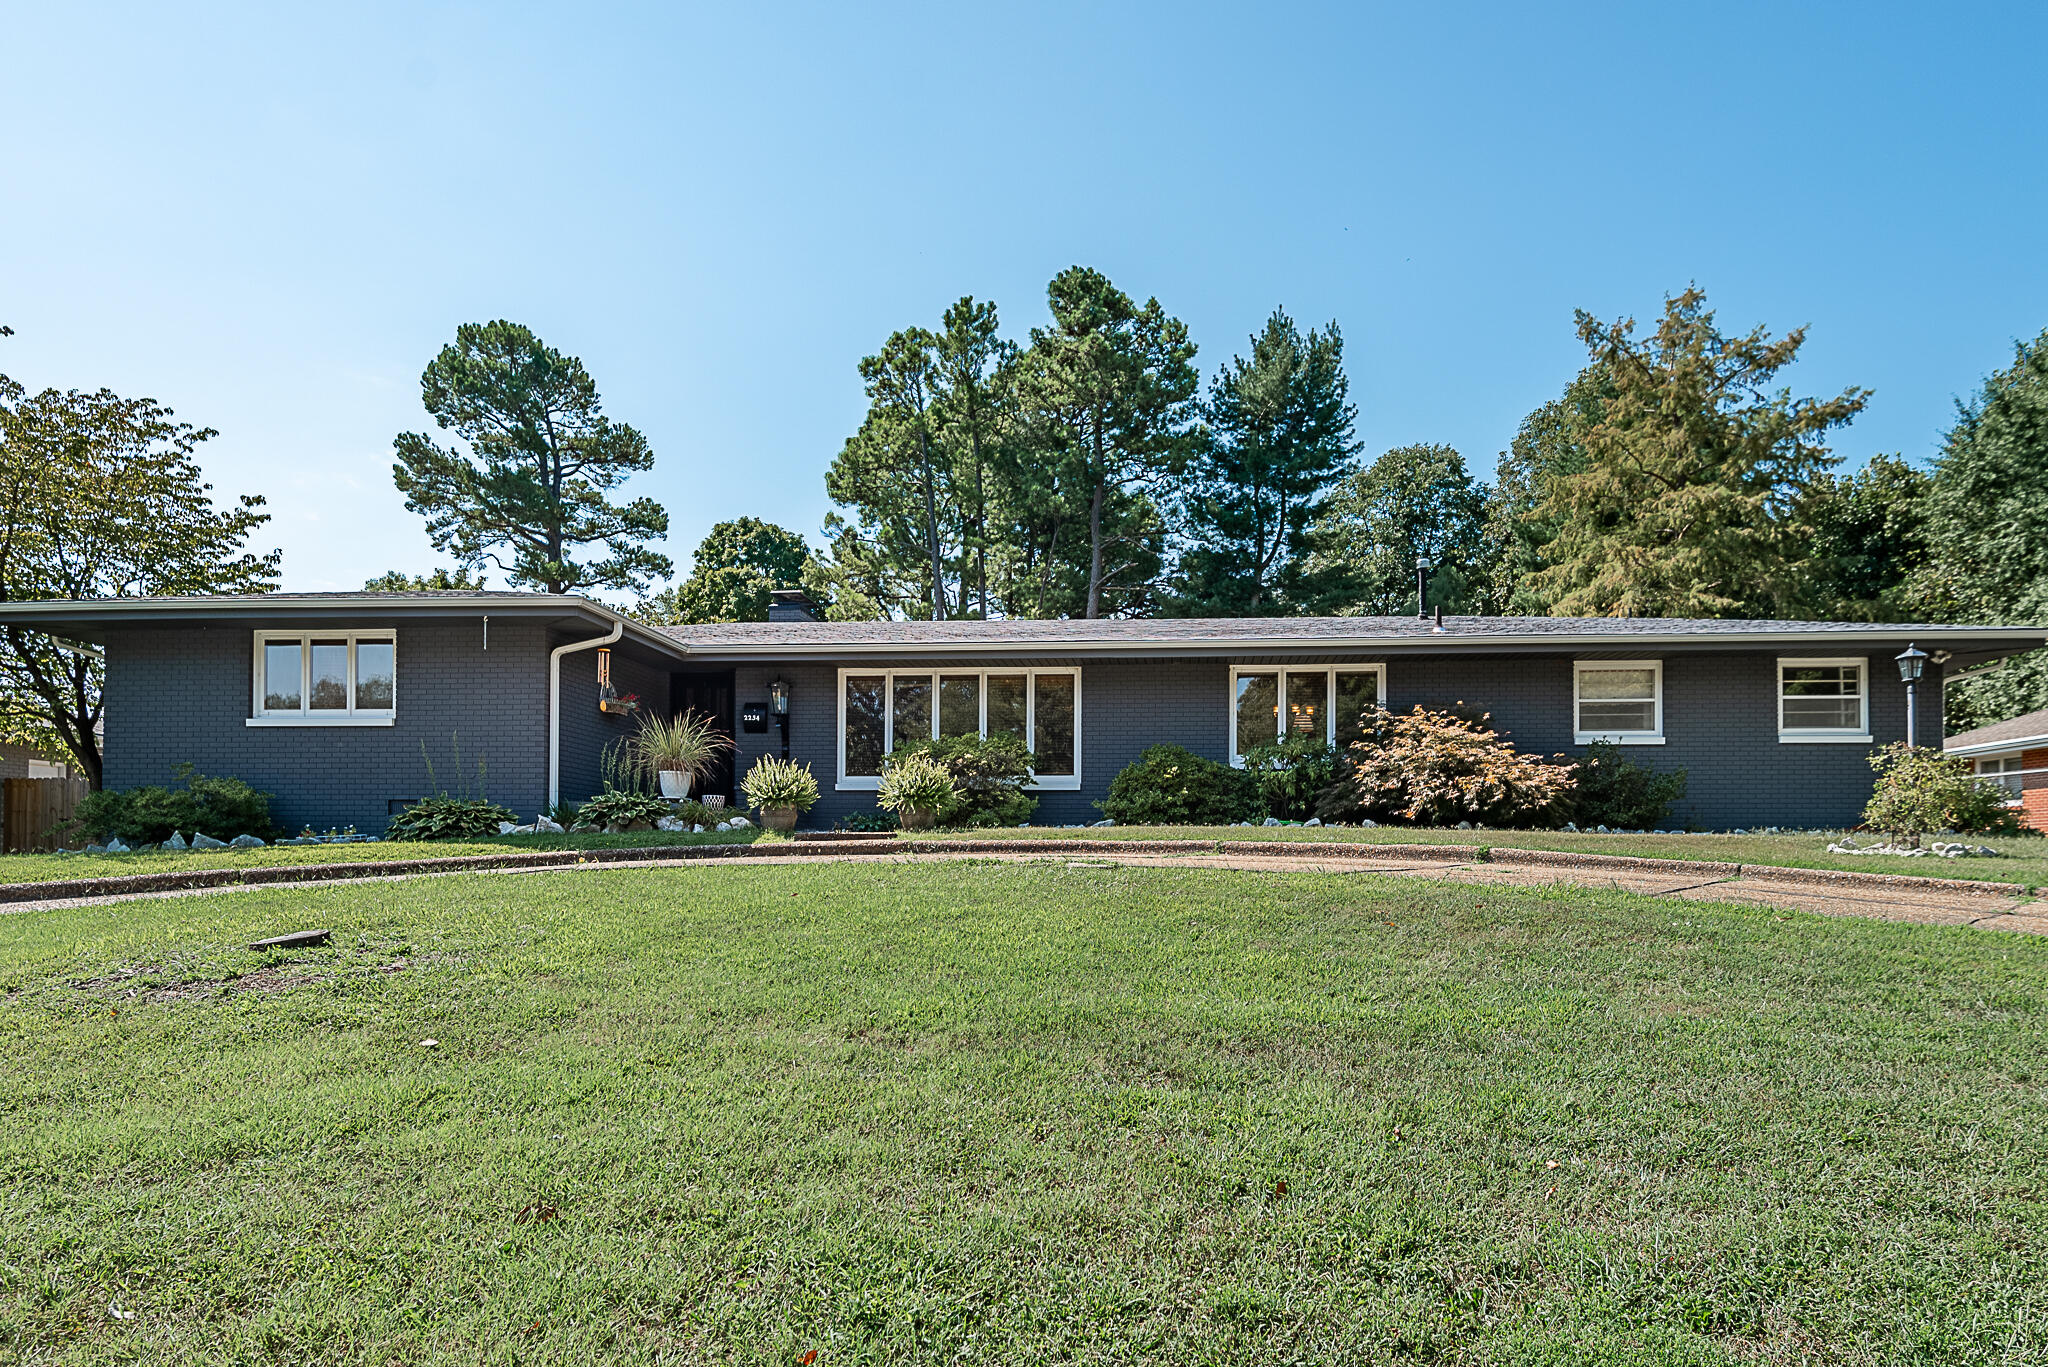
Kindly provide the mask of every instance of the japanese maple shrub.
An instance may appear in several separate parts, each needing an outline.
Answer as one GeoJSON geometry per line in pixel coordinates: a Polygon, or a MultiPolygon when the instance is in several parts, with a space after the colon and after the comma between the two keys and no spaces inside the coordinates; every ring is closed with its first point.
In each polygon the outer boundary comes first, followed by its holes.
{"type": "Polygon", "coordinates": [[[1375,819],[1446,827],[1462,821],[1499,826],[1545,826],[1559,823],[1576,786],[1572,770],[1559,755],[1555,762],[1520,752],[1488,724],[1490,717],[1420,706],[1401,716],[1383,711],[1367,720],[1367,736],[1349,746],[1338,779],[1317,798],[1318,813],[1335,813],[1325,819],[1375,819]]]}

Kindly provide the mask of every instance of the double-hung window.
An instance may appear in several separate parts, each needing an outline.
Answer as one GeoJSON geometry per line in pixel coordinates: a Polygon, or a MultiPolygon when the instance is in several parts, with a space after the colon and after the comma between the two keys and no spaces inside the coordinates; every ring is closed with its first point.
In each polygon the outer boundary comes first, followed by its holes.
{"type": "Polygon", "coordinates": [[[2006,757],[1976,760],[1974,765],[1977,776],[2003,789],[2009,805],[2018,806],[2022,803],[2025,772],[2023,756],[2006,757]]]}
{"type": "Polygon", "coordinates": [[[1290,735],[1304,735],[1341,745],[1363,736],[1365,716],[1385,702],[1385,665],[1376,664],[1329,667],[1236,666],[1230,670],[1230,758],[1233,765],[1241,764],[1243,755],[1256,746],[1274,743],[1290,735]]]}
{"type": "Polygon", "coordinates": [[[839,674],[839,788],[846,791],[877,788],[883,761],[897,747],[913,739],[1011,733],[1020,736],[1035,756],[1034,789],[1076,789],[1080,786],[1079,673],[1077,668],[998,670],[841,670],[839,674]]]}
{"type": "Polygon", "coordinates": [[[255,634],[253,707],[247,725],[393,725],[395,718],[395,633],[389,630],[332,632],[260,631],[255,634]]]}
{"type": "Polygon", "coordinates": [[[1869,743],[1870,739],[1868,718],[1868,661],[1862,658],[1781,658],[1778,662],[1778,698],[1779,740],[1784,743],[1807,742],[1869,743]]]}
{"type": "Polygon", "coordinates": [[[1580,744],[1603,741],[1619,744],[1663,744],[1662,661],[1583,660],[1575,662],[1574,681],[1575,741],[1580,744]]]}

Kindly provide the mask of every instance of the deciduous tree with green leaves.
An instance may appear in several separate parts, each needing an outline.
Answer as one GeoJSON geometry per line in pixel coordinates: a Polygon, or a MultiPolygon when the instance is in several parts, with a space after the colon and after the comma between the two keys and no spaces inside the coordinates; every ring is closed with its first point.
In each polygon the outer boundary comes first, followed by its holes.
{"type": "Polygon", "coordinates": [[[1575,417],[1574,436],[1585,451],[1585,468],[1548,479],[1532,516],[1557,529],[1529,583],[1554,615],[1721,617],[1795,615],[1805,597],[1802,565],[1811,531],[1799,514],[1811,481],[1837,463],[1824,441],[1830,431],[1851,421],[1868,401],[1869,391],[1852,388],[1831,399],[1796,399],[1772,386],[1778,372],[1794,361],[1806,335],[1802,327],[1773,340],[1762,327],[1733,338],[1720,332],[1699,288],[1670,298],[1652,335],[1638,340],[1633,318],[1608,325],[1581,311],[1578,334],[1613,387],[1598,416],[1575,417]]]}
{"type": "MultiPolygon", "coordinates": [[[[171,410],[149,399],[126,399],[112,393],[47,390],[30,397],[21,385],[0,375],[0,598],[12,601],[267,591],[274,586],[281,553],[253,554],[244,547],[249,535],[268,520],[261,497],[243,496],[227,507],[216,507],[196,460],[197,448],[217,433],[176,421],[171,410]]],[[[104,665],[95,653],[38,631],[9,626],[0,632],[0,737],[68,754],[94,790],[100,787],[103,769],[96,729],[102,717],[104,665]]]]}
{"type": "Polygon", "coordinates": [[[412,592],[482,590],[485,586],[481,576],[465,567],[458,566],[452,570],[446,567],[437,567],[425,575],[410,575],[400,570],[392,570],[364,583],[365,592],[412,592]]]}
{"type": "MultiPolygon", "coordinates": [[[[1926,559],[1906,589],[1917,615],[1933,620],[2035,624],[2048,619],[2048,329],[2031,341],[2016,346],[2012,365],[1989,376],[1976,396],[1962,406],[1936,460],[1927,494],[1926,559]]],[[[2048,707],[2048,652],[2035,652],[2011,660],[2004,668],[1947,688],[1944,708],[1948,726],[1958,731],[2048,707]]]]}
{"type": "Polygon", "coordinates": [[[1182,552],[1173,611],[1192,616],[1260,616],[1298,610],[1300,560],[1307,548],[1307,528],[1320,510],[1326,490],[1347,471],[1358,449],[1337,324],[1303,333],[1283,310],[1275,309],[1262,332],[1251,339],[1250,357],[1235,357],[1213,381],[1205,408],[1209,439],[1198,444],[1180,495],[1182,552]]]}
{"type": "Polygon", "coordinates": [[[1850,476],[1820,475],[1808,487],[1800,517],[1813,531],[1804,568],[1806,579],[1804,598],[1812,615],[1833,620],[1913,621],[1915,612],[1907,597],[1909,581],[1926,570],[1929,476],[1895,455],[1879,455],[1850,476]]]}
{"type": "Polygon", "coordinates": [[[1476,562],[1484,508],[1483,491],[1471,480],[1460,453],[1446,445],[1421,444],[1395,448],[1336,484],[1308,533],[1311,549],[1302,570],[1304,599],[1314,612],[1343,615],[1399,615],[1416,611],[1416,565],[1419,557],[1431,566],[1430,601],[1450,612],[1466,611],[1484,567],[1476,562]]]}
{"type": "Polygon", "coordinates": [[[670,559],[647,546],[667,534],[667,514],[659,504],[643,496],[618,505],[607,496],[632,474],[651,470],[655,456],[641,432],[604,416],[596,384],[579,359],[550,348],[524,326],[501,321],[465,325],[424,371],[421,384],[424,406],[440,428],[453,433],[461,444],[444,447],[422,433],[403,433],[395,439],[394,479],[410,510],[424,515],[433,545],[471,568],[494,563],[516,584],[558,593],[605,587],[636,592],[673,571],[670,559]],[[594,561],[573,559],[579,549],[601,545],[607,556],[594,561]]]}
{"type": "Polygon", "coordinates": [[[1530,577],[1545,564],[1544,555],[1560,530],[1555,522],[1539,513],[1551,478],[1583,472],[1587,459],[1579,434],[1600,421],[1612,391],[1603,367],[1593,364],[1580,372],[1561,396],[1542,405],[1523,419],[1509,448],[1498,457],[1494,482],[1486,489],[1481,558],[1485,572],[1474,582],[1474,610],[1491,615],[1547,615],[1548,603],[1532,586],[1530,577]]]}
{"type": "Polygon", "coordinates": [[[745,517],[715,524],[696,549],[689,577],[644,601],[635,614],[647,621],[663,625],[767,620],[772,590],[802,586],[811,563],[811,550],[799,534],[757,518],[745,517]]]}

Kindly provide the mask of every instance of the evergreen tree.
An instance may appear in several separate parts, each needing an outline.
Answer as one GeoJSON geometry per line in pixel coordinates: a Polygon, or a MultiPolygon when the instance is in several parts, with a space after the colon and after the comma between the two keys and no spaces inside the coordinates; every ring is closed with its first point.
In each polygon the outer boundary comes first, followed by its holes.
{"type": "Polygon", "coordinates": [[[1484,492],[1472,482],[1459,452],[1445,445],[1412,445],[1394,449],[1337,483],[1307,535],[1312,548],[1304,564],[1304,578],[1316,591],[1309,604],[1314,612],[1344,615],[1405,615],[1416,611],[1416,569],[1418,557],[1430,565],[1429,602],[1453,614],[1469,611],[1485,567],[1476,559],[1484,513],[1484,492]]]}
{"type": "Polygon", "coordinates": [[[650,498],[613,505],[606,495],[632,474],[652,469],[654,454],[639,431],[604,417],[596,385],[579,360],[547,346],[523,325],[497,321],[463,325],[421,376],[423,403],[440,428],[453,432],[468,447],[442,447],[423,434],[407,433],[395,438],[394,480],[409,509],[425,516],[432,544],[471,568],[494,562],[517,584],[560,594],[599,586],[636,591],[673,570],[669,559],[644,545],[667,534],[667,513],[650,498]],[[609,557],[580,564],[570,556],[584,546],[603,546],[609,557]]]}
{"type": "Polygon", "coordinates": [[[1234,358],[1212,384],[1205,410],[1210,438],[1198,445],[1181,498],[1183,550],[1174,612],[1194,616],[1254,616],[1284,613],[1301,593],[1298,563],[1306,548],[1306,531],[1330,485],[1346,473],[1358,448],[1353,432],[1356,410],[1349,403],[1338,325],[1303,334],[1285,312],[1276,308],[1262,333],[1251,339],[1251,356],[1234,358]]]}
{"type": "Polygon", "coordinates": [[[1547,615],[1549,603],[1530,583],[1559,530],[1555,522],[1538,514],[1551,478],[1583,472],[1587,457],[1577,434],[1600,420],[1612,391],[1604,369],[1595,364],[1581,371],[1560,397],[1549,401],[1524,418],[1509,448],[1497,461],[1495,481],[1486,489],[1480,572],[1474,576],[1474,609],[1490,615],[1547,615]]]}
{"type": "Polygon", "coordinates": [[[1004,452],[1014,433],[1018,348],[998,336],[999,320],[995,304],[964,297],[946,310],[935,343],[939,385],[934,407],[940,441],[954,475],[953,482],[960,503],[961,557],[956,612],[965,615],[972,600],[972,615],[986,619],[991,613],[989,554],[1007,486],[1001,480],[1004,452]]]}
{"type": "MultiPolygon", "coordinates": [[[[1927,496],[1926,561],[1907,586],[1911,602],[1926,620],[2035,624],[2048,619],[2048,329],[2016,350],[2012,365],[1989,376],[1977,396],[1961,408],[1937,458],[1927,496]]],[[[1951,729],[1961,730],[2048,707],[2048,651],[2016,658],[2001,669],[1947,689],[1945,712],[1951,729]]]]}
{"type": "MultiPolygon", "coordinates": [[[[1150,608],[1165,560],[1166,538],[1159,503],[1184,467],[1195,432],[1196,350],[1183,323],[1168,316],[1155,298],[1140,306],[1099,272],[1076,265],[1060,273],[1048,286],[1052,326],[1032,331],[1032,346],[1023,360],[1022,397],[1033,431],[1045,437],[1053,478],[1037,482],[1033,518],[1068,528],[1080,521],[1086,530],[1086,573],[1080,615],[1090,618],[1142,612],[1150,608]]],[[[1044,553],[1059,554],[1057,540],[1044,553]]]]}
{"type": "Polygon", "coordinates": [[[1830,400],[1800,399],[1770,388],[1776,373],[1794,360],[1806,334],[1799,328],[1773,341],[1761,327],[1737,338],[1719,334],[1702,292],[1694,287],[1669,300],[1653,336],[1638,342],[1632,319],[1607,326],[1581,311],[1577,328],[1594,361],[1604,367],[1613,389],[1598,420],[1575,419],[1574,432],[1587,460],[1582,471],[1548,478],[1533,516],[1558,529],[1529,584],[1555,615],[1716,617],[1794,615],[1804,595],[1800,567],[1812,532],[1799,516],[1808,485],[1837,461],[1823,442],[1828,431],[1849,422],[1868,401],[1868,391],[1853,388],[1830,400]]]}
{"type": "Polygon", "coordinates": [[[1915,612],[1907,597],[1907,582],[1924,571],[1927,560],[1926,531],[1930,477],[1896,456],[1879,455],[1853,476],[1820,475],[1806,492],[1801,519],[1813,529],[1802,592],[1807,614],[1831,620],[1912,621],[1915,612]]]}

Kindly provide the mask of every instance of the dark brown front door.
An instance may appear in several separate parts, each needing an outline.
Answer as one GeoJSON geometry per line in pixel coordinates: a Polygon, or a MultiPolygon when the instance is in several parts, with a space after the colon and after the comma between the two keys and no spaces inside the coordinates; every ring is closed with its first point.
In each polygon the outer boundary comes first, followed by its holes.
{"type": "MultiPolygon", "coordinates": [[[[719,730],[732,739],[736,728],[734,673],[727,671],[677,673],[672,676],[671,705],[673,714],[692,711],[712,717],[719,730]]],[[[693,791],[694,796],[701,797],[711,794],[723,794],[729,801],[735,798],[731,757],[729,751],[717,761],[709,772],[698,776],[693,791]]]]}

